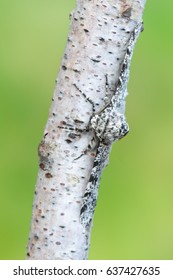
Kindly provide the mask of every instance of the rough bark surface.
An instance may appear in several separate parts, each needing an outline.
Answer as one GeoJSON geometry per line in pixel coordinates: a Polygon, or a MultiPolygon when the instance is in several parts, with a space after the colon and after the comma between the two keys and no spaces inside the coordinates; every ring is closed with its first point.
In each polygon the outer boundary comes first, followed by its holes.
{"type": "Polygon", "coordinates": [[[95,112],[99,112],[105,105],[115,88],[120,72],[122,63],[131,33],[137,24],[142,21],[142,16],[145,4],[145,0],[93,0],[89,1],[83,0],[77,0],[76,8],[71,15],[71,24],[66,47],[57,79],[54,93],[47,123],[45,129],[43,138],[38,148],[39,156],[39,169],[34,198],[32,218],[30,234],[27,251],[27,259],[79,259],[77,260],[87,259],[90,240],[90,236],[91,226],[86,228],[81,224],[80,215],[82,200],[87,184],[89,180],[95,157],[96,149],[87,149],[94,138],[94,131],[87,128],[91,117],[93,116],[93,102],[95,112]],[[108,95],[105,97],[105,76],[108,80],[108,95]]]}

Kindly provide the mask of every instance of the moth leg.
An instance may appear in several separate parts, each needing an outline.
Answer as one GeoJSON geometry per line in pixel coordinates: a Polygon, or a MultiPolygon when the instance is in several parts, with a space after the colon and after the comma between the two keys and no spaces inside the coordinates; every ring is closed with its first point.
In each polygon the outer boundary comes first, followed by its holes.
{"type": "Polygon", "coordinates": [[[82,90],[75,84],[73,84],[76,88],[82,95],[86,101],[87,101],[91,104],[93,113],[94,115],[95,109],[95,103],[88,97],[87,96],[83,91],[82,93],[82,90]]]}

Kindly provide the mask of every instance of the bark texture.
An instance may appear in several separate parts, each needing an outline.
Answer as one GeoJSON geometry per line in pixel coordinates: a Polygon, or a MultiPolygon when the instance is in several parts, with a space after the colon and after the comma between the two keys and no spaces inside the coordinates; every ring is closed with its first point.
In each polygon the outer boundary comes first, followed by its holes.
{"type": "Polygon", "coordinates": [[[34,200],[30,234],[27,251],[27,259],[79,259],[77,260],[87,259],[90,240],[90,235],[91,227],[85,228],[80,221],[80,211],[83,197],[90,175],[93,166],[96,149],[86,150],[94,136],[94,131],[86,129],[93,113],[93,102],[96,111],[100,111],[105,105],[105,103],[114,90],[118,78],[130,35],[137,23],[141,22],[145,3],[145,0],[90,0],[77,0],[76,8],[71,14],[71,23],[66,47],[57,79],[48,119],[45,129],[43,138],[38,148],[39,156],[39,168],[34,200]],[[109,95],[105,96],[105,77],[107,77],[109,82],[109,95]]]}

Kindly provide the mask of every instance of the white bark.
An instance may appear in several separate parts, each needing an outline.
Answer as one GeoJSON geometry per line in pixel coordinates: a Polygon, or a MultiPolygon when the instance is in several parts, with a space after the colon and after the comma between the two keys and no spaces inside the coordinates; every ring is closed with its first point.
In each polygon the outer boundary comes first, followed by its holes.
{"type": "Polygon", "coordinates": [[[48,121],[46,125],[43,138],[39,147],[39,169],[34,201],[30,235],[27,254],[27,259],[87,259],[88,253],[91,227],[87,229],[80,223],[80,211],[83,195],[89,179],[94,160],[95,151],[90,151],[79,157],[87,148],[94,134],[94,131],[85,131],[93,112],[92,104],[87,99],[93,100],[97,107],[98,111],[102,109],[105,103],[105,77],[107,74],[111,88],[111,93],[115,88],[118,78],[130,35],[137,23],[141,21],[145,3],[145,0],[77,0],[77,5],[75,10],[71,15],[71,24],[67,44],[59,73],[57,79],[52,104],[50,109],[48,121]],[[79,91],[76,86],[81,90],[79,91]]]}

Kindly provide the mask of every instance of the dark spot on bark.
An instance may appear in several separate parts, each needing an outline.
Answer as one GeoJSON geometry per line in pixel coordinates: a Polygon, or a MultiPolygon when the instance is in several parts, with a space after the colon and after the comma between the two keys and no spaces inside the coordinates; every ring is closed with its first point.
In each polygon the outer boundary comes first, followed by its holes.
{"type": "Polygon", "coordinates": [[[62,69],[65,70],[67,70],[67,67],[64,65],[62,65],[62,69]]]}
{"type": "Polygon", "coordinates": [[[71,250],[71,253],[75,253],[76,251],[71,250]]]}
{"type": "Polygon", "coordinates": [[[30,257],[30,253],[28,252],[27,251],[27,256],[30,257]]]}
{"type": "Polygon", "coordinates": [[[64,226],[58,226],[63,229],[66,227],[64,226]]]}
{"type": "Polygon", "coordinates": [[[89,31],[88,29],[84,29],[84,30],[87,34],[89,31]]]}
{"type": "Polygon", "coordinates": [[[65,186],[65,184],[64,183],[60,183],[61,186],[65,186]]]}
{"type": "Polygon", "coordinates": [[[68,139],[64,140],[69,144],[73,141],[69,139],[68,139]]]}
{"type": "Polygon", "coordinates": [[[74,20],[77,21],[78,21],[78,19],[74,17],[74,20]]]}
{"type": "Polygon", "coordinates": [[[58,97],[58,100],[62,100],[62,98],[60,97],[58,97]]]}
{"type": "Polygon", "coordinates": [[[44,219],[46,217],[43,215],[40,217],[44,219]]]}
{"type": "Polygon", "coordinates": [[[80,71],[76,69],[73,69],[74,72],[79,73],[80,73],[80,71]]]}
{"type": "Polygon", "coordinates": [[[52,178],[53,177],[51,173],[46,173],[45,176],[47,178],[52,178]]]}
{"type": "Polygon", "coordinates": [[[61,121],[60,124],[65,125],[67,124],[66,121],[61,121]]]}
{"type": "Polygon", "coordinates": [[[37,195],[37,191],[34,191],[34,194],[37,195]]]}
{"type": "Polygon", "coordinates": [[[34,235],[34,240],[38,241],[37,240],[40,238],[36,235],[34,235]]]}
{"type": "Polygon", "coordinates": [[[56,241],[58,242],[54,243],[57,245],[61,245],[61,242],[56,241]]]}
{"type": "Polygon", "coordinates": [[[97,63],[101,62],[99,61],[101,60],[91,59],[93,62],[97,63]]]}
{"type": "Polygon", "coordinates": [[[98,39],[102,42],[103,42],[106,40],[102,37],[98,39]]]}
{"type": "Polygon", "coordinates": [[[49,189],[52,191],[57,191],[53,188],[49,189]]]}
{"type": "Polygon", "coordinates": [[[66,215],[64,213],[60,213],[61,217],[62,216],[66,215]]]}
{"type": "Polygon", "coordinates": [[[75,119],[74,122],[77,123],[81,124],[84,123],[84,122],[78,119],[75,119]]]}
{"type": "Polygon", "coordinates": [[[47,228],[43,228],[44,232],[45,231],[49,230],[47,228]]]}
{"type": "Polygon", "coordinates": [[[53,236],[53,233],[50,233],[49,236],[53,236]]]}
{"type": "Polygon", "coordinates": [[[45,170],[45,166],[44,163],[40,163],[39,166],[42,170],[45,170]]]}

